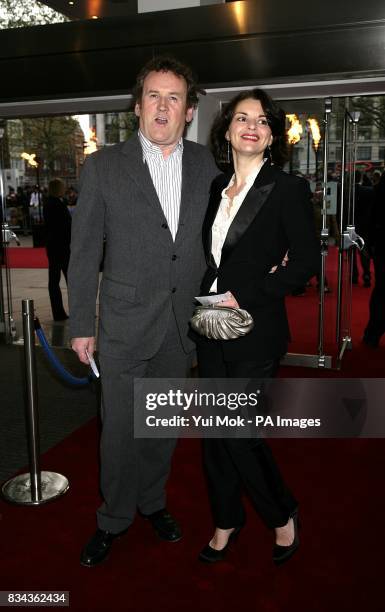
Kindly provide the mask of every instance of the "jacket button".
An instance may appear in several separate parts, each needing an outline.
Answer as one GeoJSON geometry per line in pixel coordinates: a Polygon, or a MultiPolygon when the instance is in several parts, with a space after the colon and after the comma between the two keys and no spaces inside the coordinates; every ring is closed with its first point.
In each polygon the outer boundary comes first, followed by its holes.
{"type": "Polygon", "coordinates": [[[176,288],[174,288],[176,287],[172,288],[172,293],[175,293],[176,292],[176,288]]]}
{"type": "Polygon", "coordinates": [[[172,255],[172,259],[171,257],[172,261],[175,261],[177,259],[177,255],[173,254],[175,255],[172,255]]]}
{"type": "Polygon", "coordinates": [[[160,226],[164,229],[168,229],[168,227],[167,223],[164,223],[160,226]]]}

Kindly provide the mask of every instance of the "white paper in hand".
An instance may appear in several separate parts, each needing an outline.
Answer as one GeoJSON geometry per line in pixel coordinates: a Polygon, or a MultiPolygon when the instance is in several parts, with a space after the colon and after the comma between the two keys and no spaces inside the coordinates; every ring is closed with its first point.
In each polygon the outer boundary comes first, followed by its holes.
{"type": "Polygon", "coordinates": [[[211,305],[224,301],[231,299],[231,294],[229,291],[225,293],[217,295],[202,296],[196,297],[195,298],[200,304],[204,306],[211,305]]]}
{"type": "Polygon", "coordinates": [[[92,371],[97,378],[101,377],[100,376],[96,363],[93,357],[89,355],[89,354],[86,348],[85,351],[87,357],[89,361],[89,365],[90,365],[92,371]]]}

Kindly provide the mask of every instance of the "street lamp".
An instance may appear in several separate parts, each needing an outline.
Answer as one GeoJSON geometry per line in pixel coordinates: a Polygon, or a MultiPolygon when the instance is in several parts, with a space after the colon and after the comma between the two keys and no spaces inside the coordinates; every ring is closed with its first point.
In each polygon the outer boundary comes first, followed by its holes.
{"type": "Polygon", "coordinates": [[[25,160],[30,166],[36,168],[36,180],[38,195],[38,203],[39,219],[39,223],[42,223],[41,199],[40,187],[40,183],[39,164],[35,153],[30,154],[23,152],[20,157],[25,160]]]}

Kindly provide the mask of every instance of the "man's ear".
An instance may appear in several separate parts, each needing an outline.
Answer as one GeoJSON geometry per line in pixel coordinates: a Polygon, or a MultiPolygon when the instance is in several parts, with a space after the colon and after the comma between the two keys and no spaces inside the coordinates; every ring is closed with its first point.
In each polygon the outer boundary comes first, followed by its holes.
{"type": "Polygon", "coordinates": [[[186,123],[190,123],[193,119],[194,115],[194,110],[196,110],[192,107],[191,107],[187,109],[186,114],[186,123]]]}
{"type": "Polygon", "coordinates": [[[135,105],[134,111],[136,116],[139,117],[140,117],[140,104],[137,102],[135,105]]]}

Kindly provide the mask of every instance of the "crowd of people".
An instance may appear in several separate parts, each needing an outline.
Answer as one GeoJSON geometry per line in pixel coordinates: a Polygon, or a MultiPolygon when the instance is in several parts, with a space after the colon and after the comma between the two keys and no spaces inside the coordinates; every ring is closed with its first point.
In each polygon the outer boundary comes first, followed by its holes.
{"type": "MultiPolygon", "coordinates": [[[[44,186],[40,188],[36,185],[27,185],[15,188],[9,185],[6,197],[5,206],[6,220],[10,226],[19,228],[26,233],[30,232],[33,225],[38,224],[43,222],[43,207],[49,196],[48,191],[48,186],[44,186]]],[[[71,185],[65,189],[63,199],[71,212],[76,205],[78,194],[77,189],[71,185]]]]}
{"type": "Polygon", "coordinates": [[[78,191],[72,186],[66,187],[64,182],[59,177],[49,181],[48,186],[41,189],[36,186],[18,187],[16,191],[10,185],[6,199],[6,220],[10,226],[25,234],[34,233],[34,228],[43,228],[43,234],[40,238],[41,242],[46,248],[49,274],[48,287],[53,321],[65,321],[68,317],[64,308],[60,284],[61,274],[63,274],[66,281],[70,255],[71,227],[72,213],[77,203],[78,191]]]}

